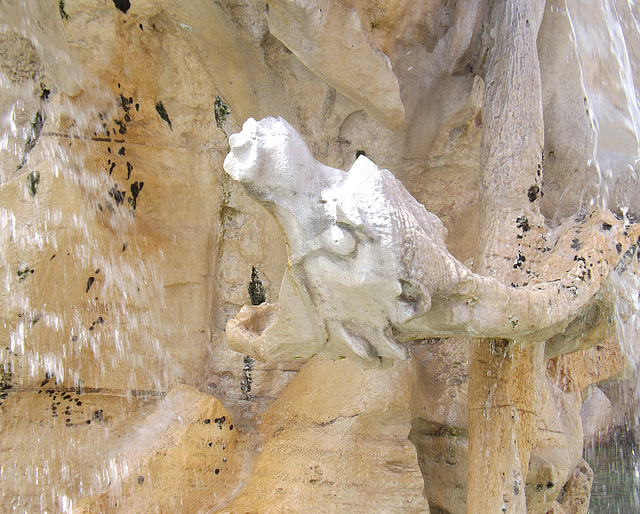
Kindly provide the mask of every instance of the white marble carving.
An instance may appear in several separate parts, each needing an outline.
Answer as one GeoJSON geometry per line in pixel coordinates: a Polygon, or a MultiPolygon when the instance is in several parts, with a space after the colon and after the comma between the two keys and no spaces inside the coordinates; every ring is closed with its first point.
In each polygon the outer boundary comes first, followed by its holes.
{"type": "Polygon", "coordinates": [[[379,168],[365,156],[360,156],[348,172],[328,167],[315,160],[302,138],[284,119],[269,118],[259,121],[248,119],[240,133],[230,136],[230,150],[223,168],[275,217],[287,239],[289,261],[277,304],[247,306],[227,325],[227,339],[232,348],[260,359],[269,360],[311,356],[352,357],[366,367],[388,366],[395,360],[411,357],[403,342],[432,337],[487,337],[539,342],[563,331],[592,300],[624,251],[633,248],[639,233],[636,226],[627,227],[603,211],[596,211],[559,229],[541,268],[544,278],[532,279],[526,287],[513,287],[473,273],[450,254],[445,245],[446,230],[441,221],[416,201],[390,171],[379,168]],[[581,252],[574,251],[576,237],[581,241],[581,252]]]}

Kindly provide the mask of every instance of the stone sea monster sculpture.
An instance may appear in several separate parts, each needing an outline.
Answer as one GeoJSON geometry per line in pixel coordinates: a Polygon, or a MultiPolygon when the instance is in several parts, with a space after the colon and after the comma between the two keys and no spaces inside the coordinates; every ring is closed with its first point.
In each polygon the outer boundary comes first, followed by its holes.
{"type": "MultiPolygon", "coordinates": [[[[349,171],[335,169],[316,161],[300,135],[283,118],[266,118],[260,121],[247,119],[241,132],[230,136],[230,149],[223,168],[275,217],[285,236],[288,250],[288,263],[277,304],[246,305],[227,325],[228,344],[235,350],[268,361],[319,355],[331,358],[349,357],[368,368],[389,366],[396,360],[408,359],[412,355],[405,343],[433,337],[488,338],[534,342],[552,339],[563,351],[579,344],[581,330],[564,330],[588,311],[593,318],[594,305],[611,304],[610,274],[635,273],[640,226],[628,224],[600,208],[566,222],[546,236],[546,246],[539,248],[539,265],[532,271],[529,281],[519,287],[474,273],[451,255],[445,244],[446,230],[440,219],[425,209],[388,170],[381,169],[365,156],[359,156],[349,171]]],[[[637,309],[637,298],[629,298],[630,311],[637,309]]]]}

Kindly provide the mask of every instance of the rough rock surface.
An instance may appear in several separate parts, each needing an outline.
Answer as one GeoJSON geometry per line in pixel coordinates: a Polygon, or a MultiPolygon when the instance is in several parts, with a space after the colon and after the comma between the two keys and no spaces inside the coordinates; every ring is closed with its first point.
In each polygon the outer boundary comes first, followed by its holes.
{"type": "MultiPolygon", "coordinates": [[[[415,359],[396,368],[366,372],[344,362],[302,361],[261,364],[229,349],[224,340],[224,326],[248,301],[252,266],[260,270],[268,301],[278,297],[288,253],[276,222],[222,171],[229,136],[249,117],[283,116],[300,132],[318,161],[347,170],[361,153],[392,172],[414,197],[442,220],[448,233],[445,243],[455,258],[471,268],[478,241],[479,157],[483,126],[483,57],[490,41],[485,22],[487,2],[330,0],[330,32],[318,34],[303,28],[297,32],[331,47],[339,41],[361,42],[359,49],[340,49],[334,61],[297,45],[275,27],[292,2],[279,1],[268,14],[266,2],[137,0],[128,2],[74,0],[31,2],[9,0],[0,4],[0,126],[2,130],[0,161],[0,358],[0,510],[67,511],[82,501],[122,500],[136,506],[135,492],[142,490],[156,503],[186,501],[196,509],[220,506],[215,496],[238,494],[235,505],[245,505],[272,484],[284,489],[265,508],[279,509],[286,495],[304,494],[309,510],[332,510],[330,490],[348,502],[343,510],[365,512],[371,503],[360,487],[386,503],[389,512],[429,511],[420,489],[419,463],[428,501],[436,508],[465,512],[469,341],[422,341],[415,349],[415,359]],[[110,465],[133,447],[124,445],[143,427],[168,421],[157,408],[177,379],[199,390],[171,395],[194,402],[193,425],[172,424],[181,443],[164,439],[166,452],[187,458],[180,448],[196,447],[208,428],[197,422],[197,408],[230,415],[246,449],[265,447],[262,453],[211,475],[211,461],[198,468],[195,458],[173,466],[165,459],[140,458],[149,475],[142,484],[121,482],[121,493],[109,489],[110,465]],[[342,76],[338,65],[354,53],[372,68],[346,66],[370,76],[342,76]],[[148,488],[158,479],[188,488],[163,494],[148,488]],[[358,92],[355,83],[366,85],[367,96],[358,92]],[[231,482],[247,486],[246,492],[231,487],[231,482]],[[252,468],[265,470],[263,482],[252,468]],[[302,368],[301,378],[288,387],[302,368]]],[[[583,183],[591,183],[596,171],[587,166],[591,132],[565,3],[548,0],[538,37],[545,125],[543,214],[553,225],[578,212],[583,183]]],[[[614,342],[549,361],[560,369],[549,392],[550,409],[562,430],[541,453],[564,477],[582,436],[580,423],[564,428],[580,411],[580,398],[567,386],[574,380],[578,391],[624,369],[624,355],[614,342]]],[[[610,397],[615,385],[603,389],[610,397]]],[[[585,202],[595,193],[587,188],[585,202]]]]}
{"type": "Polygon", "coordinates": [[[261,512],[298,512],[308,510],[310,505],[319,512],[334,512],[338,509],[350,512],[370,512],[372,508],[384,512],[431,512],[423,493],[423,484],[415,448],[408,439],[412,407],[420,396],[421,385],[415,363],[403,363],[387,370],[365,371],[346,359],[336,362],[315,357],[306,365],[272,406],[257,422],[264,439],[263,447],[246,487],[222,512],[243,512],[253,510],[258,504],[261,512]],[[336,388],[341,389],[338,397],[329,392],[336,388]]]}
{"type": "Polygon", "coordinates": [[[229,414],[218,400],[189,386],[181,385],[171,389],[165,398],[157,404],[155,411],[121,443],[121,452],[111,465],[111,476],[108,491],[83,499],[75,505],[74,512],[107,512],[111,510],[134,512],[152,511],[195,512],[201,510],[212,510],[223,505],[236,493],[239,486],[237,478],[248,457],[246,450],[247,439],[235,426],[229,414]]]}

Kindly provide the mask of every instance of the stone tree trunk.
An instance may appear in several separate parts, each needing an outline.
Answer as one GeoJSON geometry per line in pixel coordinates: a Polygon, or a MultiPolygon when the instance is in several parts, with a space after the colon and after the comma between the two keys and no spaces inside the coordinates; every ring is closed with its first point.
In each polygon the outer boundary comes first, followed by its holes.
{"type": "MultiPolygon", "coordinates": [[[[541,236],[545,224],[539,208],[542,184],[543,142],[543,122],[540,74],[536,40],[544,9],[545,0],[507,0],[495,3],[492,14],[495,33],[494,46],[488,50],[485,79],[486,87],[483,105],[483,133],[481,163],[482,180],[481,195],[481,230],[474,271],[515,286],[526,285],[544,246],[541,236]]],[[[526,512],[526,503],[524,485],[539,418],[539,393],[544,374],[544,342],[520,344],[516,341],[479,339],[472,342],[469,390],[469,473],[467,502],[468,512],[526,512]]]]}

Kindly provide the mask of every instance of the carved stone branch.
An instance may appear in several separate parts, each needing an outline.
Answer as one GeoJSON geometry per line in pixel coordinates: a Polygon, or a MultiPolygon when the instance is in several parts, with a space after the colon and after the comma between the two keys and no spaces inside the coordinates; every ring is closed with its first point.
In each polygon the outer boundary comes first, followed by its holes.
{"type": "MultiPolygon", "coordinates": [[[[259,122],[249,118],[241,132],[230,137],[231,150],[224,163],[225,170],[276,218],[286,237],[290,259],[277,305],[246,306],[227,324],[227,340],[233,349],[266,361],[319,354],[333,358],[351,357],[366,367],[388,366],[395,360],[411,357],[403,342],[434,337],[501,338],[523,342],[543,341],[561,332],[596,299],[606,300],[606,286],[611,273],[635,272],[637,267],[636,250],[640,226],[628,226],[600,208],[566,223],[546,237],[546,245],[533,249],[540,254],[539,265],[528,271],[529,281],[519,287],[473,273],[450,254],[445,244],[446,230],[440,220],[417,202],[388,170],[381,169],[361,155],[348,172],[328,167],[316,161],[299,135],[284,119],[267,118],[259,122]]],[[[513,267],[527,266],[513,254],[513,267]]]]}

